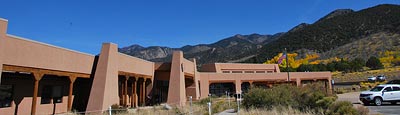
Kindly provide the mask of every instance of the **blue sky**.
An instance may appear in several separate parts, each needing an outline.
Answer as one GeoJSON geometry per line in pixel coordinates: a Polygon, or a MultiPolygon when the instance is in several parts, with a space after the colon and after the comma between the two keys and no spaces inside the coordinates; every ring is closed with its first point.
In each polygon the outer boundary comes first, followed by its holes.
{"type": "Polygon", "coordinates": [[[157,46],[180,47],[185,45],[208,44],[238,34],[250,34],[254,33],[265,34],[273,34],[279,32],[284,32],[301,23],[312,23],[334,10],[337,9],[349,8],[354,10],[358,10],[385,3],[396,4],[400,4],[400,0],[273,0],[166,0],[128,0],[124,1],[116,0],[112,1],[100,0],[49,0],[45,1],[39,0],[10,0],[1,2],[0,13],[0,17],[9,20],[8,33],[11,34],[46,43],[92,54],[99,53],[102,42],[112,42],[117,44],[121,47],[137,44],[144,46],[157,46]]]}

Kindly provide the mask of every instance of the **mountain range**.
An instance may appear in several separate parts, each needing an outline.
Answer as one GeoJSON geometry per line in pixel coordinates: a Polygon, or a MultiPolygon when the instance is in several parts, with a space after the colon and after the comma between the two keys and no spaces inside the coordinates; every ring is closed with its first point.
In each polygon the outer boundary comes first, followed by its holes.
{"type": "Polygon", "coordinates": [[[323,58],[338,57],[351,59],[357,57],[366,58],[369,56],[377,56],[379,51],[390,50],[400,50],[400,5],[383,4],[358,11],[347,9],[339,9],[332,12],[321,18],[312,24],[302,23],[294,27],[287,32],[278,33],[271,35],[262,35],[258,34],[242,35],[238,34],[221,40],[217,42],[209,44],[189,45],[178,48],[174,48],[157,46],[143,47],[137,44],[126,47],[120,48],[119,52],[147,60],[161,62],[170,61],[173,50],[180,50],[184,52],[186,58],[196,58],[198,65],[207,63],[224,62],[234,62],[261,63],[271,58],[281,52],[286,48],[289,52],[296,52],[302,55],[309,53],[318,53],[323,58]],[[368,47],[370,50],[361,50],[368,47]],[[369,48],[372,43],[374,48],[369,48]]]}

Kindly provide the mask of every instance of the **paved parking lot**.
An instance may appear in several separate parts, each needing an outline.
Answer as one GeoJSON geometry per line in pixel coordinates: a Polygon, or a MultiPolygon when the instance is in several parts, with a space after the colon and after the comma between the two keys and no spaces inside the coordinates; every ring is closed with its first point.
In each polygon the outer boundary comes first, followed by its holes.
{"type": "MultiPolygon", "coordinates": [[[[389,103],[383,103],[383,105],[381,106],[368,106],[366,107],[370,110],[370,114],[377,114],[392,115],[399,115],[400,113],[400,103],[397,103],[397,105],[392,105],[389,103]]],[[[350,92],[352,93],[338,94],[338,101],[348,101],[352,102],[354,106],[363,106],[361,102],[358,100],[360,92],[350,92]]]]}

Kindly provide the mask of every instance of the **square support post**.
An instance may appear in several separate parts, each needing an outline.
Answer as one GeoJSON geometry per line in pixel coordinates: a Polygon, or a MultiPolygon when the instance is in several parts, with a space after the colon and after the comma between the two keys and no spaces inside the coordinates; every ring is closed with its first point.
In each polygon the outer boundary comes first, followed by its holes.
{"type": "Polygon", "coordinates": [[[31,111],[31,115],[36,115],[37,99],[39,85],[39,81],[40,81],[44,74],[39,72],[35,72],[33,73],[34,77],[34,84],[33,93],[32,100],[31,111]]]}
{"type": "Polygon", "coordinates": [[[123,104],[126,108],[128,104],[128,97],[127,99],[128,93],[128,82],[129,76],[125,76],[124,87],[124,91],[123,96],[124,100],[123,104]]]}
{"type": "Polygon", "coordinates": [[[145,100],[146,102],[146,78],[144,78],[142,84],[142,105],[145,106],[146,104],[145,100]]]}
{"type": "Polygon", "coordinates": [[[69,85],[68,101],[67,106],[67,111],[71,111],[72,109],[72,100],[73,86],[75,81],[77,77],[73,75],[69,77],[70,82],[69,85]]]}
{"type": "Polygon", "coordinates": [[[132,84],[132,88],[131,101],[131,105],[132,109],[133,107],[137,107],[137,97],[136,88],[136,84],[137,80],[136,77],[133,77],[132,84]]]}

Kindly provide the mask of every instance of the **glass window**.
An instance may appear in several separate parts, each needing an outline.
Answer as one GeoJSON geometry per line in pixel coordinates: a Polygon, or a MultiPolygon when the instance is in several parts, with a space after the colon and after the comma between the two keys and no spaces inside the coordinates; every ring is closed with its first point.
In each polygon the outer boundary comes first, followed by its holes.
{"type": "Polygon", "coordinates": [[[41,100],[41,104],[50,104],[53,99],[53,103],[62,103],[62,95],[63,87],[61,86],[52,86],[48,85],[50,86],[44,86],[44,87],[42,91],[41,100]]]}
{"type": "Polygon", "coordinates": [[[230,73],[230,71],[223,71],[223,73],[230,73]]]}
{"type": "Polygon", "coordinates": [[[400,87],[394,86],[393,89],[393,91],[400,91],[400,87]]]}
{"type": "Polygon", "coordinates": [[[374,88],[369,91],[380,91],[385,87],[374,87],[374,88]]]}
{"type": "Polygon", "coordinates": [[[50,104],[51,102],[51,93],[52,89],[51,91],[51,86],[44,86],[43,90],[42,91],[41,100],[41,104],[50,104]]]}
{"type": "Polygon", "coordinates": [[[393,91],[391,87],[387,87],[383,90],[388,92],[393,91]]]}
{"type": "Polygon", "coordinates": [[[256,71],[256,73],[265,73],[265,71],[256,71]]]}
{"type": "Polygon", "coordinates": [[[245,71],[245,73],[254,73],[254,71],[245,71]]]}
{"type": "Polygon", "coordinates": [[[62,99],[63,95],[62,96],[63,87],[61,86],[53,86],[52,91],[53,103],[62,103],[62,99]]]}
{"type": "Polygon", "coordinates": [[[13,86],[11,85],[0,85],[0,108],[8,107],[12,107],[11,106],[13,91],[13,86]]]}
{"type": "Polygon", "coordinates": [[[242,73],[242,71],[232,71],[232,73],[242,73]]]}

